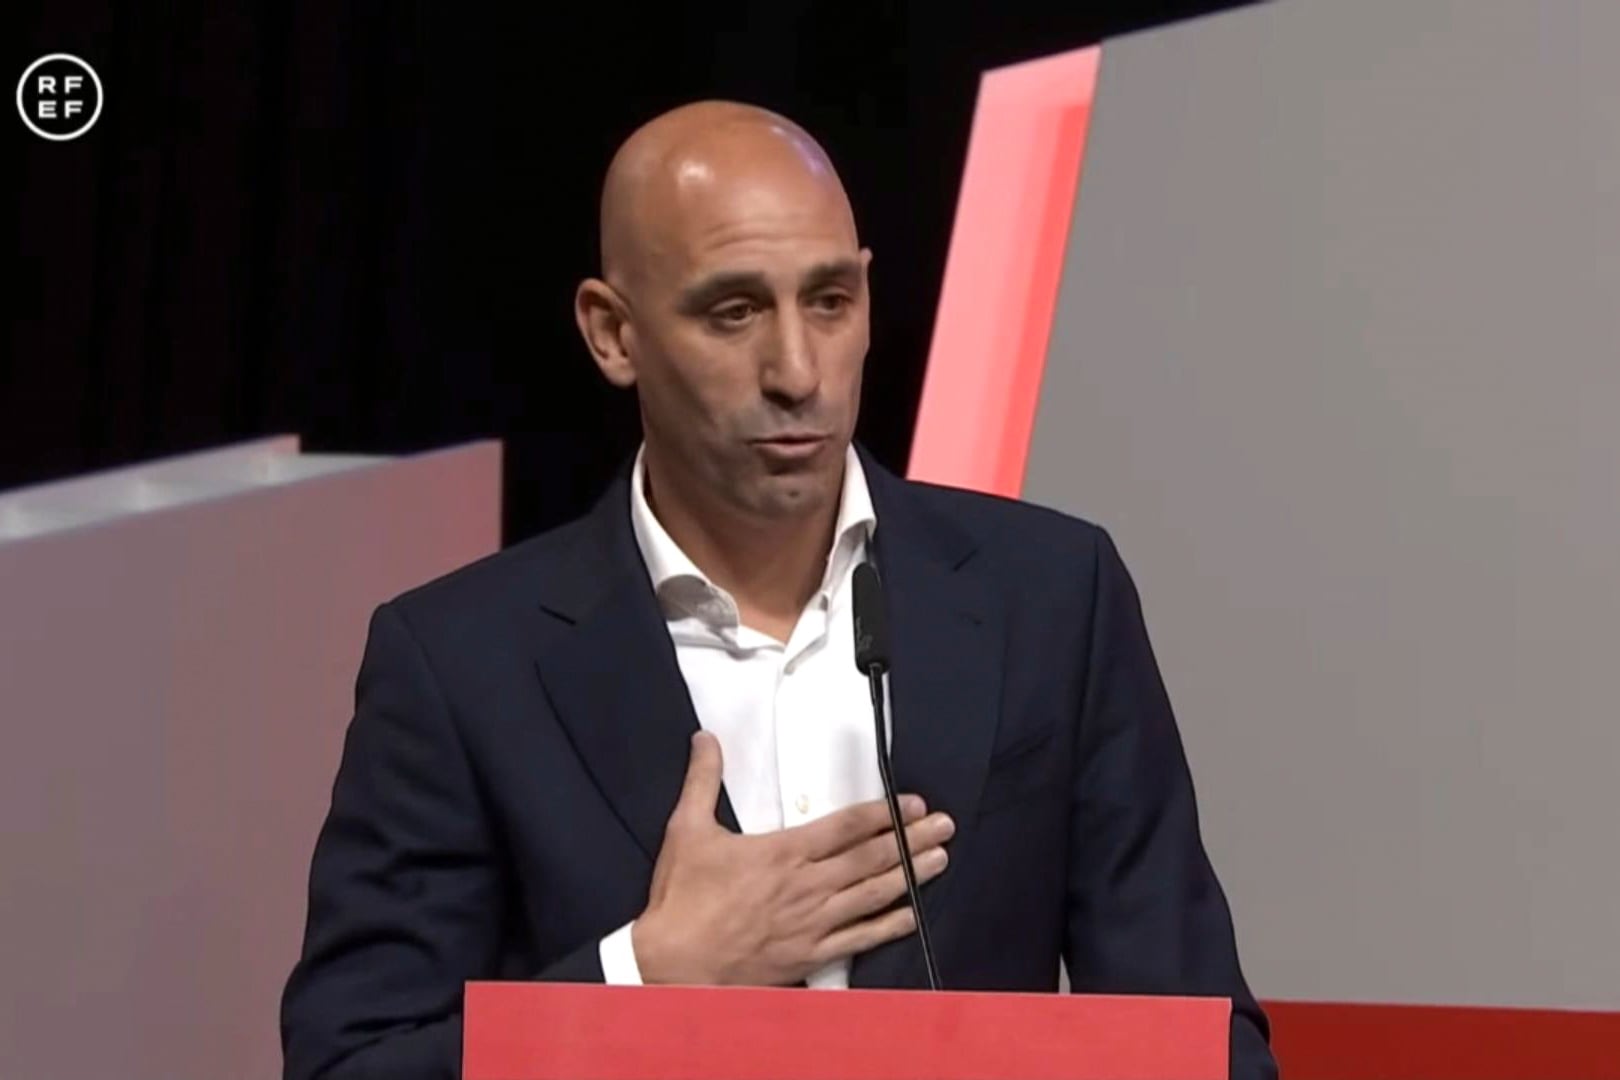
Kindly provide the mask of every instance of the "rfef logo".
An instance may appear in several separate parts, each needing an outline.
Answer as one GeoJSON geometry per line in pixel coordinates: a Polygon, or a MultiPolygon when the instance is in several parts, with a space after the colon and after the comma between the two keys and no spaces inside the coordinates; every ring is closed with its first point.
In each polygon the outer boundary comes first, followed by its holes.
{"type": "Polygon", "coordinates": [[[57,53],[42,57],[28,67],[18,84],[16,97],[19,112],[25,124],[40,137],[54,141],[65,141],[79,137],[89,130],[99,117],[103,102],[102,86],[98,76],[88,63],[72,55],[57,53]]]}

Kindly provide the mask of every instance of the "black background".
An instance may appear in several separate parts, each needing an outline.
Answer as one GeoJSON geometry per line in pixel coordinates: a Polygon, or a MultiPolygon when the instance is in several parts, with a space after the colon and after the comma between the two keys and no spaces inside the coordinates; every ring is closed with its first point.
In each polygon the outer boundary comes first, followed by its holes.
{"type": "Polygon", "coordinates": [[[697,97],[730,97],[779,109],[811,129],[839,164],[873,262],[874,322],[860,437],[888,466],[904,469],[980,71],[1224,6],[1217,0],[1059,5],[933,2],[592,5],[295,2],[256,5],[62,2],[8,7],[1,19],[10,90],[30,62],[49,51],[79,54],[100,73],[107,102],[97,126],[75,143],[45,143],[12,117],[0,236],[10,267],[0,385],[0,489],[269,433],[301,433],[309,450],[399,453],[493,435],[506,442],[506,537],[513,540],[580,513],[636,440],[634,400],[603,385],[574,330],[570,304],[577,279],[595,270],[595,212],[600,175],[619,140],[658,111],[697,97]]]}

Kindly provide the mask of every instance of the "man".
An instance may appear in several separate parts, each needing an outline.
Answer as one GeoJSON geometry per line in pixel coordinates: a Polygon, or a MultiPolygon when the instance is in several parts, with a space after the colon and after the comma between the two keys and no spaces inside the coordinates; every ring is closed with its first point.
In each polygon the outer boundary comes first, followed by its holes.
{"type": "Polygon", "coordinates": [[[853,662],[850,575],[866,559],[882,571],[892,636],[890,741],[942,983],[950,990],[1056,990],[1063,957],[1077,991],[1219,995],[1234,999],[1234,1076],[1271,1076],[1266,1023],[1242,979],[1226,904],[1200,842],[1191,782],[1130,579],[1107,535],[1092,525],[1010,501],[904,482],[852,445],[868,338],[869,260],[833,165],[804,131],[778,116],[740,105],[704,102],[663,115],[634,134],[611,163],[602,199],[602,278],[583,282],[575,299],[579,329],[606,379],[637,392],[645,437],[637,457],[588,516],[385,604],[374,615],[331,809],[313,858],[307,940],[283,1001],[288,1078],[448,1078],[458,1074],[463,983],[486,978],[656,983],[922,987],[927,983],[878,778],[867,684],[853,662]]]}

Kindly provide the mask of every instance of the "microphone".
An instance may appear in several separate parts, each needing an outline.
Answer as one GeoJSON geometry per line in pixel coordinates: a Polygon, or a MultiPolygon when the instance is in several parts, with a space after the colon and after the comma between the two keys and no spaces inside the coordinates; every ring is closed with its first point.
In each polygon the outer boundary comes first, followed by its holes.
{"type": "Polygon", "coordinates": [[[931,991],[941,988],[894,783],[888,743],[883,678],[889,667],[889,637],[879,575],[871,564],[864,561],[855,568],[853,578],[853,613],[856,667],[869,679],[875,724],[879,769],[893,829],[899,847],[908,900],[913,912],[931,991]]]}

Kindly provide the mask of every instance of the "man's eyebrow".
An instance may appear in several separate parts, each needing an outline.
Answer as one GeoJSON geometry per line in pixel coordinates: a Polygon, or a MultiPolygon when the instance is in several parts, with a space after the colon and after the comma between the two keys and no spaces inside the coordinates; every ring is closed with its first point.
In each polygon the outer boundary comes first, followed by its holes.
{"type": "Polygon", "coordinates": [[[843,258],[820,263],[811,268],[805,277],[804,291],[809,291],[834,283],[852,284],[859,281],[862,269],[859,260],[852,258],[843,258]]]}
{"type": "Polygon", "coordinates": [[[679,293],[678,308],[686,313],[700,313],[725,296],[736,293],[757,294],[768,290],[768,284],[763,274],[751,271],[722,271],[700,280],[679,293]]]}
{"type": "MultiPolygon", "coordinates": [[[[769,284],[764,275],[756,271],[721,271],[702,279],[680,292],[677,302],[678,309],[689,314],[701,313],[723,298],[735,294],[758,295],[769,292],[769,284]]],[[[855,284],[859,282],[862,268],[859,260],[852,258],[840,258],[816,264],[806,272],[801,292],[811,292],[831,284],[855,284]]]]}

